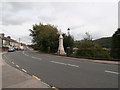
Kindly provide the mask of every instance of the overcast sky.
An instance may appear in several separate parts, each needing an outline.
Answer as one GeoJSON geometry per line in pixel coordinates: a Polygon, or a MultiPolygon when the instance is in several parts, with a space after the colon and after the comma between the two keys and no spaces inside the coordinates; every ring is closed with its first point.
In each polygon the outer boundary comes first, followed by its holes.
{"type": "Polygon", "coordinates": [[[9,2],[6,0],[6,2],[2,2],[0,5],[1,11],[2,14],[0,14],[2,18],[2,23],[0,20],[0,33],[4,33],[7,35],[5,36],[10,35],[13,39],[17,40],[20,38],[22,39],[20,40],[26,43],[30,43],[31,39],[31,37],[29,37],[30,32],[27,30],[32,29],[32,25],[37,23],[51,24],[57,26],[62,32],[67,33],[67,28],[70,28],[70,34],[74,36],[74,38],[78,40],[82,39],[85,34],[85,32],[89,32],[92,36],[94,40],[95,39],[103,37],[107,37],[112,36],[113,32],[114,33],[118,26],[118,1],[120,0],[114,0],[110,1],[106,0],[106,2],[102,1],[104,0],[99,0],[99,2],[96,2],[91,0],[91,2],[87,0],[83,2],[82,1],[76,2],[31,2],[9,2]]]}

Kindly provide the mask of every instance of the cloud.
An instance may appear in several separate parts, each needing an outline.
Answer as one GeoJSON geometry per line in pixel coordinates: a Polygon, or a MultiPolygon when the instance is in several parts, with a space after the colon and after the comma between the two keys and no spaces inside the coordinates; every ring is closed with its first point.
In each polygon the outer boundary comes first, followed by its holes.
{"type": "Polygon", "coordinates": [[[119,0],[118,7],[118,26],[120,29],[120,2],[119,0]]]}
{"type": "Polygon", "coordinates": [[[15,37],[24,37],[21,35],[27,36],[28,34],[28,37],[30,32],[27,30],[33,27],[32,26],[33,24],[43,22],[41,23],[51,24],[59,27],[57,28],[62,30],[62,32],[67,32],[67,28],[70,28],[70,32],[75,38],[76,39],[82,39],[82,38],[85,33],[85,32],[89,32],[92,34],[93,38],[97,38],[105,36],[110,36],[113,34],[117,27],[118,16],[117,9],[117,3],[109,2],[103,2],[99,3],[93,2],[12,2],[8,3],[3,3],[2,19],[2,23],[5,30],[12,33],[15,37]]]}
{"type": "Polygon", "coordinates": [[[2,21],[3,25],[20,25],[27,22],[31,21],[33,19],[30,17],[32,6],[31,8],[32,4],[33,3],[28,3],[20,2],[22,3],[15,2],[11,2],[9,3],[3,3],[2,7],[3,5],[2,16],[2,21]]]}
{"type": "Polygon", "coordinates": [[[18,12],[22,10],[27,10],[32,9],[32,7],[33,3],[31,2],[3,2],[2,4],[3,8],[3,12],[5,10],[9,11],[8,10],[15,12],[18,12]]]}
{"type": "Polygon", "coordinates": [[[25,36],[20,37],[21,42],[29,44],[32,44],[32,37],[31,37],[27,35],[25,36]]]}

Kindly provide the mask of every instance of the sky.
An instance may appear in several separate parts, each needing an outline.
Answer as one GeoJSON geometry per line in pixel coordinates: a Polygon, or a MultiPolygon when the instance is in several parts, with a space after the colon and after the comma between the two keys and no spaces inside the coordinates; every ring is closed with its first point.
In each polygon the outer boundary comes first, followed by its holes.
{"type": "Polygon", "coordinates": [[[89,32],[93,39],[97,39],[103,37],[109,37],[117,30],[118,26],[118,2],[119,0],[77,0],[64,1],[62,0],[60,1],[52,0],[48,1],[48,0],[43,1],[33,0],[35,1],[29,0],[20,1],[18,0],[5,0],[0,3],[0,18],[1,16],[0,25],[0,33],[5,33],[6,36],[12,36],[10,37],[16,40],[19,40],[20,37],[21,42],[23,42],[27,44],[31,43],[31,39],[33,39],[28,35],[30,34],[29,29],[32,29],[32,25],[41,23],[45,24],[49,24],[54,25],[60,30],[64,33],[67,33],[67,28],[70,28],[70,34],[74,36],[75,40],[81,40],[84,36],[86,32],[89,32]]]}

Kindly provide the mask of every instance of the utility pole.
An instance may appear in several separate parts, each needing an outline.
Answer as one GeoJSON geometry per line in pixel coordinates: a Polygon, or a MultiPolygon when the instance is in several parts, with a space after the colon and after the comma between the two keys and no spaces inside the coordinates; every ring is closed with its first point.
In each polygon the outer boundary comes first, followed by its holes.
{"type": "Polygon", "coordinates": [[[19,44],[20,42],[20,37],[19,39],[19,44]]]}
{"type": "Polygon", "coordinates": [[[21,43],[21,39],[19,37],[19,42],[20,46],[22,46],[21,43]]]}

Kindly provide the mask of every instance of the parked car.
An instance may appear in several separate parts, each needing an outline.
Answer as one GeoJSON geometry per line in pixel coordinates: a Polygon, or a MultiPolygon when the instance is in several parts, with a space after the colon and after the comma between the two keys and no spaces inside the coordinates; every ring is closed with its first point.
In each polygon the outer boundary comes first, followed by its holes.
{"type": "Polygon", "coordinates": [[[17,47],[15,47],[15,50],[19,50],[19,48],[17,47]]]}
{"type": "Polygon", "coordinates": [[[11,47],[9,47],[8,52],[14,52],[15,50],[15,48],[11,47]]]}
{"type": "Polygon", "coordinates": [[[20,50],[24,50],[24,47],[22,46],[20,46],[20,50]]]}

